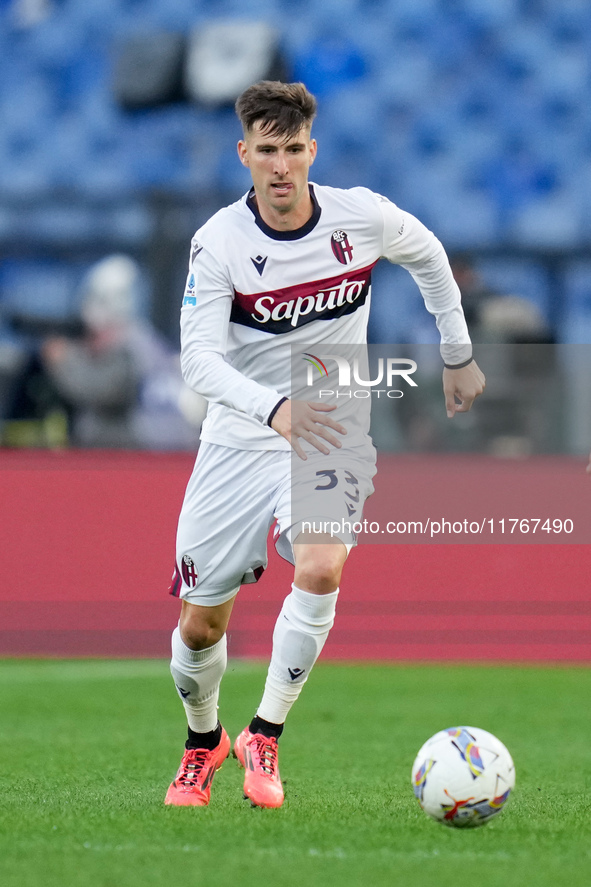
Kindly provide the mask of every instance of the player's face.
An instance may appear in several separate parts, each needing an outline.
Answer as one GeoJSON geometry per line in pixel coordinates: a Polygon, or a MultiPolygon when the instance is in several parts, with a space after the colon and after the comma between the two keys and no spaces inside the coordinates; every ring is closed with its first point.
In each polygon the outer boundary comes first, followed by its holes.
{"type": "Polygon", "coordinates": [[[308,171],[316,156],[316,142],[310,136],[310,127],[303,127],[295,136],[287,138],[263,133],[258,122],[238,145],[238,151],[241,162],[250,169],[260,214],[266,223],[278,229],[292,230],[302,226],[309,218],[312,212],[312,205],[308,188],[308,171]]]}

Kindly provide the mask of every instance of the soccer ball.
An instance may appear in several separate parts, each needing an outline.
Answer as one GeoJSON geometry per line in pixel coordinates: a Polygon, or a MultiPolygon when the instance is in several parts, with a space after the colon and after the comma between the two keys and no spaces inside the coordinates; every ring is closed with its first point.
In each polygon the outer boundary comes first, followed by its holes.
{"type": "Polygon", "coordinates": [[[419,750],[412,769],[412,781],[414,792],[422,808],[428,816],[449,826],[458,827],[475,827],[486,823],[503,809],[515,784],[515,767],[507,748],[492,734],[482,729],[464,726],[442,730],[429,739],[419,750]]]}

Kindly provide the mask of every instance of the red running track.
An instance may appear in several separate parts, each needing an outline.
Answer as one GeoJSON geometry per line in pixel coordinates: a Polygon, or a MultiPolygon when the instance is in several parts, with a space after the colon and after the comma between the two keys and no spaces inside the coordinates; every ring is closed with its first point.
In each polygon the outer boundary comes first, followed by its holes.
{"type": "MultiPolygon", "coordinates": [[[[184,454],[0,451],[0,496],[2,567],[0,594],[0,656],[77,656],[166,657],[179,603],[166,593],[172,572],[176,519],[194,457],[184,454]]],[[[331,659],[414,660],[591,661],[591,550],[588,544],[562,544],[562,537],[551,544],[470,544],[421,544],[359,545],[346,565],[336,623],[323,655],[331,659]]],[[[514,510],[519,502],[526,517],[532,509],[560,502],[563,518],[569,501],[560,497],[568,489],[580,524],[588,519],[591,491],[582,460],[550,457],[512,464],[483,457],[383,456],[368,516],[387,518],[394,491],[398,517],[414,518],[413,509],[421,497],[425,508],[434,505],[433,520],[446,507],[459,517],[472,505],[461,491],[472,488],[481,503],[489,498],[494,512],[504,489],[514,510]],[[539,499],[543,488],[549,491],[546,503],[539,499]],[[437,493],[437,478],[444,480],[437,493]]],[[[291,581],[291,568],[270,549],[269,568],[258,584],[242,588],[229,633],[231,656],[269,657],[272,626],[291,581]]]]}

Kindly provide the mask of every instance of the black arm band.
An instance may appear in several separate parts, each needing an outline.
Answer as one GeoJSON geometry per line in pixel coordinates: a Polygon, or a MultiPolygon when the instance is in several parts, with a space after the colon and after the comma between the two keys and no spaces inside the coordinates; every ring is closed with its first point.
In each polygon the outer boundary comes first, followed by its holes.
{"type": "Polygon", "coordinates": [[[278,410],[284,402],[288,400],[287,396],[278,401],[278,402],[273,409],[270,414],[267,420],[267,424],[270,428],[273,419],[278,410]]]}
{"type": "Polygon", "coordinates": [[[475,359],[472,357],[467,360],[457,365],[448,365],[447,363],[443,363],[445,368],[454,370],[463,368],[469,365],[475,359]]]}

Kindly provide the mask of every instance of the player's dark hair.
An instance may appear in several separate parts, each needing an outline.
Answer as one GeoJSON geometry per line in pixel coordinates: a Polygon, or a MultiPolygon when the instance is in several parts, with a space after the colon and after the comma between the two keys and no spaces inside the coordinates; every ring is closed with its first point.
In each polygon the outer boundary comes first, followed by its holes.
{"type": "Polygon", "coordinates": [[[240,120],[245,134],[251,131],[257,122],[261,122],[261,131],[268,135],[283,136],[286,140],[296,135],[303,126],[310,126],[316,114],[317,105],[315,97],[307,90],[303,83],[285,83],[278,81],[260,81],[243,92],[236,101],[235,110],[240,120]]]}

